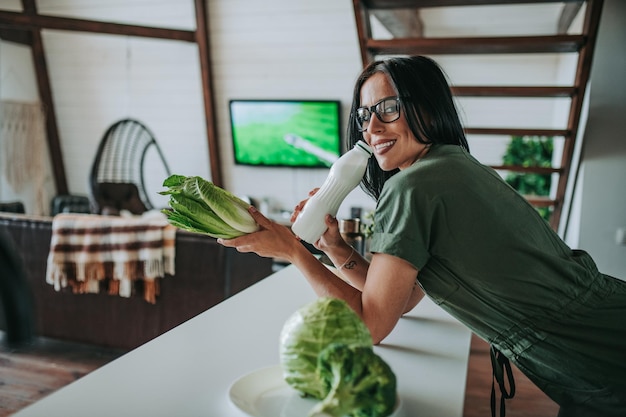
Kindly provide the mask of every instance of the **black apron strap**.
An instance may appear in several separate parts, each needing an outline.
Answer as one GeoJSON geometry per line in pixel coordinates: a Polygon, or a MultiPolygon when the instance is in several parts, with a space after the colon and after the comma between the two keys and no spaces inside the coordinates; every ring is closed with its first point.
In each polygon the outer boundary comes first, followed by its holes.
{"type": "Polygon", "coordinates": [[[498,350],[492,345],[490,347],[490,353],[493,372],[491,394],[491,416],[496,417],[496,395],[495,384],[498,384],[501,396],[500,401],[500,417],[505,417],[505,399],[510,399],[514,397],[515,393],[515,384],[511,366],[509,360],[498,350]],[[505,380],[505,373],[508,380],[509,391],[507,391],[505,380]]]}

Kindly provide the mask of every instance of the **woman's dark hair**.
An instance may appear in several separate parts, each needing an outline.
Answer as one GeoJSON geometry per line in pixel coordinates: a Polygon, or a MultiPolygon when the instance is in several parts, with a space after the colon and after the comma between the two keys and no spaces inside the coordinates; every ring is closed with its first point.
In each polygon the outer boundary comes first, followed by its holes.
{"type": "MultiPolygon", "coordinates": [[[[438,64],[431,59],[423,56],[414,57],[392,58],[371,63],[361,72],[354,87],[352,104],[347,131],[347,148],[351,149],[358,141],[363,139],[363,133],[358,130],[355,120],[356,109],[361,107],[360,96],[362,86],[370,77],[377,73],[382,73],[387,76],[401,102],[401,107],[410,129],[420,143],[432,145],[441,144],[456,144],[469,152],[469,148],[445,74],[438,64]]],[[[377,200],[387,179],[399,171],[382,171],[375,158],[371,158],[361,185],[366,193],[377,200]]]]}

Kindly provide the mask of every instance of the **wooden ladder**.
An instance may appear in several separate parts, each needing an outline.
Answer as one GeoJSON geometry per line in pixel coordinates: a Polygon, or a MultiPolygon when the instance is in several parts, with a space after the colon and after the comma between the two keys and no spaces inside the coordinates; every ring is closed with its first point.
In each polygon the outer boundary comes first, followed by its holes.
{"type": "Polygon", "coordinates": [[[575,152],[577,139],[583,101],[590,74],[591,65],[602,7],[602,0],[575,1],[571,0],[353,0],[354,10],[363,66],[377,59],[389,56],[426,55],[512,54],[559,53],[577,53],[577,62],[573,85],[567,86],[533,85],[472,86],[452,85],[452,93],[458,97],[529,98],[570,99],[567,125],[559,129],[507,127],[503,128],[472,126],[470,119],[465,130],[469,137],[474,135],[541,136],[564,138],[560,165],[551,167],[500,165],[491,165],[495,170],[524,173],[556,174],[558,181],[555,192],[549,197],[525,196],[533,206],[551,208],[550,224],[557,231],[561,220],[568,192],[568,181],[572,181],[577,170],[575,152]],[[420,9],[462,6],[508,5],[524,3],[565,3],[554,35],[534,36],[470,37],[451,38],[423,36],[423,24],[420,18],[420,9]],[[390,39],[374,39],[372,35],[373,15],[394,36],[390,39]],[[567,34],[567,30],[582,6],[586,6],[581,34],[567,34]]]}

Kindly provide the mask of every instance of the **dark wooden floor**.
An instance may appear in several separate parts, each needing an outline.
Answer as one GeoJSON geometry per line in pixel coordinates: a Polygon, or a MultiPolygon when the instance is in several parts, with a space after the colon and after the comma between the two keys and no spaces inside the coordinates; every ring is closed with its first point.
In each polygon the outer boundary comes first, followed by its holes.
{"type": "Polygon", "coordinates": [[[8,416],[17,411],[81,377],[125,353],[124,351],[72,343],[62,342],[49,339],[39,339],[31,346],[19,349],[10,349],[4,342],[4,333],[0,330],[0,417],[8,416]]]}
{"type": "MultiPolygon", "coordinates": [[[[27,349],[16,350],[8,349],[0,339],[0,417],[5,417],[33,402],[38,400],[81,377],[125,353],[119,350],[107,349],[46,339],[42,339],[27,349]]],[[[473,338],[468,371],[467,388],[464,411],[464,417],[490,417],[491,366],[488,346],[477,338],[473,338]]],[[[555,417],[559,408],[514,368],[517,391],[515,398],[507,401],[506,417],[555,417]]]]}

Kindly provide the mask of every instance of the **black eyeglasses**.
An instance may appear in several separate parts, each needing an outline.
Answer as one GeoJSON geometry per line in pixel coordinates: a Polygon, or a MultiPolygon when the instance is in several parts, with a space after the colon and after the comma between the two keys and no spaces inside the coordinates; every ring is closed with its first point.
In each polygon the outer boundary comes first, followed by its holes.
{"type": "Polygon", "coordinates": [[[359,131],[365,131],[368,127],[373,113],[375,113],[379,120],[384,123],[390,123],[397,120],[400,116],[400,98],[391,96],[384,98],[370,107],[361,107],[356,109],[355,116],[356,123],[359,131]]]}

